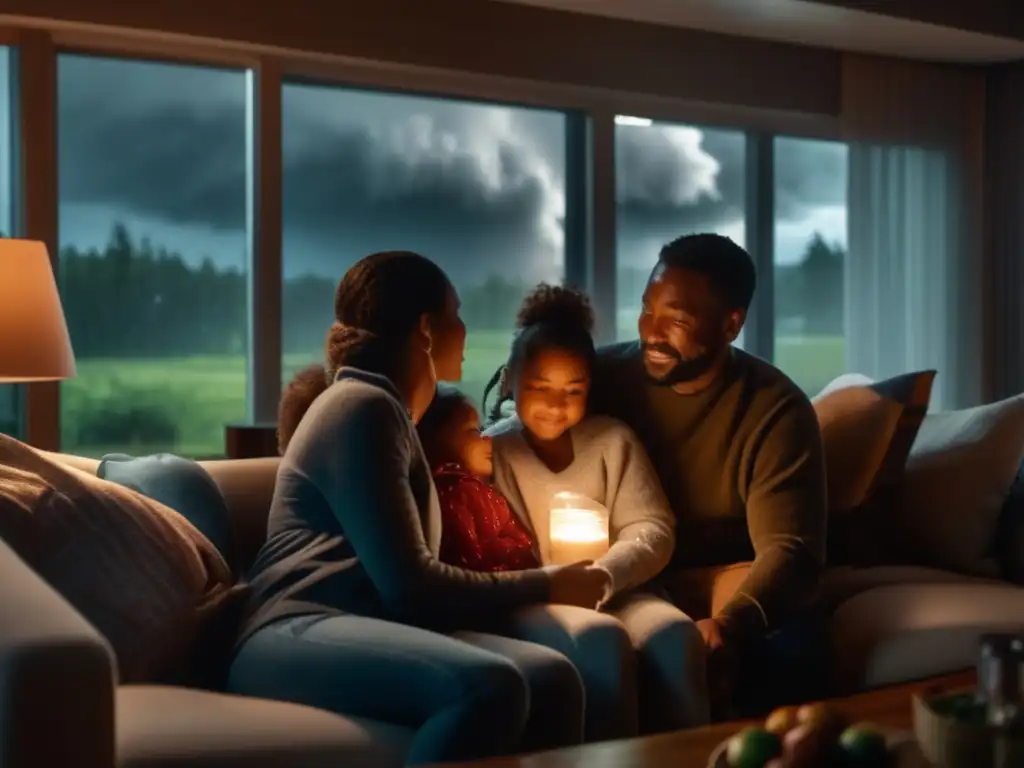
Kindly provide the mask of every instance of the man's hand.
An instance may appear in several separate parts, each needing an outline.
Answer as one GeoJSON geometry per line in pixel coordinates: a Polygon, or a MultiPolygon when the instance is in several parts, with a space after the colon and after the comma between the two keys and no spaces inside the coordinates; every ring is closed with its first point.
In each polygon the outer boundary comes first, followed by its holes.
{"type": "Polygon", "coordinates": [[[706,646],[708,662],[707,672],[709,696],[713,709],[728,708],[731,704],[735,689],[738,666],[738,656],[734,641],[729,636],[721,621],[711,618],[696,621],[697,628],[700,632],[706,646]]]}
{"type": "Polygon", "coordinates": [[[717,652],[726,645],[721,626],[719,622],[712,618],[707,618],[695,622],[701,634],[708,652],[709,657],[717,652]]]}
{"type": "Polygon", "coordinates": [[[593,566],[589,560],[563,567],[552,576],[549,599],[551,603],[567,604],[596,610],[599,603],[604,599],[610,583],[610,574],[602,568],[593,566]]]}

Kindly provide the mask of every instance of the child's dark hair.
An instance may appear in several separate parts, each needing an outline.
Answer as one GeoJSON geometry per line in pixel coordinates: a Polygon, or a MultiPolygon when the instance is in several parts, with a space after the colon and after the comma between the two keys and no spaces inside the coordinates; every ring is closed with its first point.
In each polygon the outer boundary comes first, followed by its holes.
{"type": "Polygon", "coordinates": [[[486,409],[487,396],[503,381],[496,400],[488,414],[488,421],[492,423],[500,418],[502,404],[512,398],[512,380],[525,362],[542,350],[559,349],[578,354],[591,364],[595,355],[595,347],[593,339],[594,314],[587,294],[573,287],[541,283],[525,298],[517,316],[516,329],[507,363],[495,372],[485,388],[481,405],[486,409]]]}
{"type": "Polygon", "coordinates": [[[327,369],[321,364],[315,364],[306,367],[297,373],[285,387],[279,402],[277,432],[278,453],[284,454],[291,439],[309,406],[326,388],[329,382],[327,369]]]}
{"type": "Polygon", "coordinates": [[[416,427],[418,434],[429,464],[433,467],[438,463],[436,440],[440,431],[460,406],[468,405],[475,409],[475,405],[469,397],[455,387],[449,384],[439,383],[433,400],[416,427]]]}

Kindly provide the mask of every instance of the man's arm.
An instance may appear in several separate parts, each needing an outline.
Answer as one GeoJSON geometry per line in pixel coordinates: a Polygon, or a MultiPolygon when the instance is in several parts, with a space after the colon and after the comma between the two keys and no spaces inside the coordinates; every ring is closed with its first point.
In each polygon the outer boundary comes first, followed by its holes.
{"type": "Polygon", "coordinates": [[[746,471],[748,482],[745,501],[748,530],[755,554],[753,565],[735,595],[716,617],[726,632],[741,638],[756,637],[777,626],[806,604],[816,588],[824,565],[827,504],[823,452],[819,427],[813,408],[806,398],[794,395],[781,403],[763,422],[746,471]]]}

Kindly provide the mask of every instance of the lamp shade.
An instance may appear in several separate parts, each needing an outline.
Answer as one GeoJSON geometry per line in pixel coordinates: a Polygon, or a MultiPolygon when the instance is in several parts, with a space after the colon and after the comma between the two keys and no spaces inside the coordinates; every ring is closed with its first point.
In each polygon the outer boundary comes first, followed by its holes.
{"type": "Polygon", "coordinates": [[[66,379],[76,376],[75,360],[53,271],[46,246],[43,242],[0,238],[0,382],[28,382],[66,379]]]}

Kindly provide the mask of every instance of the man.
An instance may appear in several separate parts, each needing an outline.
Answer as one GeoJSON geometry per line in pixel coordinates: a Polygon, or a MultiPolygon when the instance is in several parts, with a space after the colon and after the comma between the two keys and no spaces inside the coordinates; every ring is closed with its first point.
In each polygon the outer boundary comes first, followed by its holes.
{"type": "Polygon", "coordinates": [[[714,614],[696,622],[708,650],[712,689],[726,687],[734,665],[717,663],[736,656],[792,616],[812,596],[824,564],[826,497],[821,439],[816,416],[805,394],[776,367],[732,346],[742,329],[755,289],[755,269],[748,252],[725,237],[709,233],[681,237],[663,247],[644,292],[638,340],[606,347],[599,352],[591,398],[592,410],[622,419],[636,431],[649,452],[678,520],[676,554],[663,579],[672,597],[686,611],[695,601],[710,604],[710,596],[692,594],[701,582],[676,578],[698,568],[753,561],[732,597],[714,614]]]}

